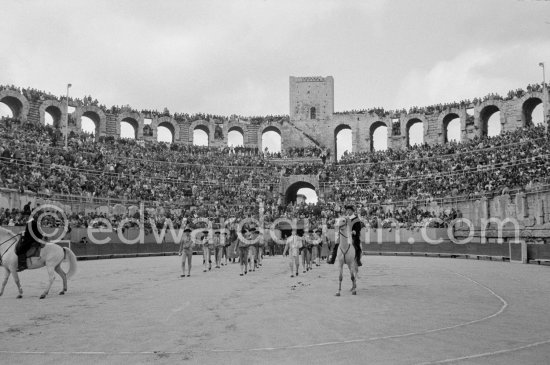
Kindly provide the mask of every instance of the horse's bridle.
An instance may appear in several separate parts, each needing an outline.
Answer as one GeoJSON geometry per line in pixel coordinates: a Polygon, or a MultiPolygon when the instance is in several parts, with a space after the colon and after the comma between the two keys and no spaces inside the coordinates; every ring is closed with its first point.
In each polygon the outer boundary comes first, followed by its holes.
{"type": "Polygon", "coordinates": [[[349,250],[351,246],[349,243],[348,246],[345,252],[343,250],[341,246],[339,246],[340,251],[344,254],[343,255],[344,264],[346,264],[346,255],[349,250]]]}
{"type": "MultiPolygon", "coordinates": [[[[348,241],[348,246],[345,252],[343,250],[341,245],[339,245],[339,248],[343,255],[344,264],[346,264],[346,255],[349,250],[351,245],[350,245],[348,241]]],[[[339,236],[342,236],[347,239],[348,238],[347,236],[343,234],[341,229],[338,229],[339,236]]]]}

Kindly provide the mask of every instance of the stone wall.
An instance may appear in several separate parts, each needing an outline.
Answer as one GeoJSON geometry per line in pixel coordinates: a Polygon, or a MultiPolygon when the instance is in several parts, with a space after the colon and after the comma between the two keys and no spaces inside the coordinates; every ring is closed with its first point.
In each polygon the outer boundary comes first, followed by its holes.
{"type": "MultiPolygon", "coordinates": [[[[550,124],[550,106],[548,89],[543,92],[527,92],[523,97],[510,100],[489,99],[481,103],[460,108],[452,108],[430,114],[402,114],[382,116],[372,113],[334,113],[334,78],[329,77],[289,77],[289,117],[260,122],[236,119],[180,121],[168,116],[147,116],[134,111],[123,111],[114,114],[94,106],[82,106],[74,104],[75,110],[69,114],[69,130],[80,131],[83,116],[90,118],[96,125],[96,136],[120,136],[120,123],[128,122],[136,128],[137,139],[156,140],[158,126],[166,127],[173,133],[173,143],[193,144],[193,132],[197,127],[208,133],[210,146],[226,146],[228,132],[235,129],[242,133],[245,146],[262,148],[262,133],[271,130],[278,132],[281,136],[283,148],[306,146],[328,147],[332,152],[332,156],[336,157],[336,135],[342,128],[350,128],[352,132],[352,152],[370,151],[372,147],[372,134],[378,126],[386,126],[388,131],[388,148],[405,148],[408,143],[408,129],[415,122],[421,122],[424,130],[424,141],[430,145],[446,142],[446,125],[454,116],[460,119],[462,140],[469,139],[487,134],[487,121],[494,112],[500,111],[500,122],[503,131],[509,131],[531,124],[531,111],[542,102],[546,125],[550,124]],[[392,126],[395,121],[400,123],[394,134],[392,126]],[[473,118],[468,119],[467,109],[473,110],[473,118]],[[151,123],[147,125],[143,122],[145,118],[151,119],[151,123]]],[[[56,100],[42,100],[30,101],[17,91],[3,89],[0,93],[0,101],[6,104],[12,111],[13,115],[25,123],[44,124],[46,111],[54,116],[54,125],[64,132],[67,116],[65,102],[56,100]]]]}
{"type": "MultiPolygon", "coordinates": [[[[96,136],[109,136],[120,137],[120,124],[126,121],[136,128],[137,139],[156,140],[158,126],[167,127],[172,133],[174,143],[193,144],[193,132],[197,127],[208,133],[210,146],[226,146],[228,132],[235,129],[242,133],[245,146],[262,148],[262,135],[265,131],[274,130],[281,135],[283,150],[290,147],[311,146],[327,147],[333,152],[331,156],[336,157],[336,133],[345,128],[350,128],[352,132],[352,152],[370,151],[372,147],[372,135],[377,127],[386,126],[388,131],[388,148],[405,148],[408,144],[408,129],[416,122],[422,123],[424,131],[424,141],[429,144],[446,143],[446,124],[456,116],[460,119],[462,140],[469,139],[487,134],[487,122],[493,113],[500,110],[500,122],[503,131],[509,131],[531,124],[531,111],[542,102],[546,125],[550,124],[550,106],[548,89],[543,92],[527,92],[523,97],[510,100],[489,99],[481,103],[460,108],[452,108],[430,114],[403,114],[382,116],[372,113],[367,114],[355,113],[334,113],[334,80],[332,76],[324,77],[295,77],[291,76],[289,80],[289,118],[281,118],[266,122],[253,122],[239,119],[179,121],[169,116],[147,116],[134,111],[124,111],[114,114],[94,106],[71,105],[76,108],[69,116],[69,130],[80,131],[83,117],[89,117],[96,125],[96,136]],[[467,109],[473,109],[473,119],[468,120],[467,109]],[[399,122],[399,127],[394,132],[392,126],[394,122],[399,122]],[[145,125],[144,118],[151,119],[151,124],[145,125]]],[[[12,90],[1,90],[0,101],[6,104],[12,111],[13,115],[25,123],[44,124],[46,111],[54,116],[54,125],[64,131],[67,118],[65,103],[57,100],[41,100],[29,102],[20,92],[12,90]]]]}
{"type": "MultiPolygon", "coordinates": [[[[331,76],[324,78],[290,78],[290,122],[310,137],[314,144],[330,148],[332,152],[336,150],[336,135],[342,128],[350,128],[352,132],[352,152],[372,151],[372,136],[377,127],[384,126],[388,128],[388,148],[406,148],[409,143],[409,129],[415,122],[423,123],[423,141],[431,145],[447,142],[446,127],[450,120],[459,117],[461,128],[461,139],[464,140],[487,134],[488,119],[496,112],[500,110],[501,131],[511,131],[531,124],[531,113],[536,106],[542,103],[545,123],[550,125],[550,110],[548,89],[543,92],[528,92],[522,97],[509,100],[490,99],[478,104],[473,104],[458,108],[448,108],[442,111],[429,114],[412,113],[414,114],[402,113],[395,115],[380,116],[374,113],[338,113],[313,119],[307,111],[320,105],[329,105],[334,108],[334,100],[326,100],[333,94],[334,80],[331,76]],[[400,123],[395,135],[392,126],[395,121],[400,123]],[[468,119],[467,109],[473,110],[473,119],[468,119]]],[[[294,133],[282,136],[286,147],[303,146],[303,137],[294,133]]]]}

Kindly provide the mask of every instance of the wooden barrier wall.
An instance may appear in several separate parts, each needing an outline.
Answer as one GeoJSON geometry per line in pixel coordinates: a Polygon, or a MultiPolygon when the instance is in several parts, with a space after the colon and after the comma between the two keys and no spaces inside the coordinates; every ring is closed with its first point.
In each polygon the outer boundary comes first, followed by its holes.
{"type": "MultiPolygon", "coordinates": [[[[362,231],[362,245],[364,253],[371,255],[414,255],[462,257],[484,257],[516,261],[521,254],[520,245],[508,242],[497,243],[495,239],[489,239],[487,243],[479,243],[479,237],[475,237],[472,242],[464,244],[453,243],[449,238],[446,229],[427,228],[424,238],[421,231],[397,230],[383,229],[362,231]],[[432,244],[423,239],[427,236],[432,240],[442,240],[440,244],[432,244]]],[[[122,242],[116,232],[95,232],[94,236],[96,240],[106,240],[110,242],[103,244],[94,244],[88,236],[87,230],[83,228],[72,229],[66,240],[70,241],[70,246],[72,250],[80,259],[164,255],[172,255],[177,254],[179,247],[171,233],[167,231],[162,243],[157,243],[157,238],[153,233],[144,235],[142,243],[127,244],[122,242]],[[88,243],[82,242],[83,237],[88,243]]],[[[527,244],[527,261],[550,261],[550,244],[527,244]]],[[[123,237],[128,240],[135,240],[139,234],[138,229],[129,229],[124,232],[123,237]]],[[[25,227],[3,227],[16,232],[22,232],[25,227]]],[[[329,230],[328,238],[334,242],[334,230],[329,230]]],[[[325,244],[322,251],[322,256],[328,256],[328,251],[325,244]]],[[[276,251],[279,255],[282,251],[282,247],[278,246],[276,251]]],[[[234,246],[230,246],[228,252],[232,254],[234,246]]]]}

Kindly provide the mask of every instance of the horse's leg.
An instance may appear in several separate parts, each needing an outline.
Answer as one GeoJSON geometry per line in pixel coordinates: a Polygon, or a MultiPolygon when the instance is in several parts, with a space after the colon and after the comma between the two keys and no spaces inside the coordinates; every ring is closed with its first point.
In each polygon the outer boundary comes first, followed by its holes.
{"type": "Polygon", "coordinates": [[[63,282],[63,290],[58,294],[60,295],[64,295],[64,294],[67,290],[67,279],[66,274],[62,269],[60,265],[62,264],[60,264],[55,267],[55,272],[57,272],[61,278],[63,282]]]}
{"type": "Polygon", "coordinates": [[[49,283],[46,289],[40,297],[40,299],[44,299],[47,295],[55,279],[55,271],[53,267],[51,266],[46,266],[47,268],[48,273],[49,277],[49,283]]]}
{"type": "Polygon", "coordinates": [[[2,284],[0,291],[0,296],[2,296],[6,285],[8,281],[10,275],[11,275],[10,271],[6,268],[4,268],[5,270],[5,276],[3,281],[2,284]]]}
{"type": "Polygon", "coordinates": [[[352,286],[351,291],[353,295],[356,295],[356,267],[357,269],[356,263],[352,263],[352,264],[348,266],[350,273],[352,282],[352,286]]]}
{"type": "Polygon", "coordinates": [[[18,288],[18,291],[19,293],[17,297],[18,299],[22,298],[23,292],[20,282],[18,274],[16,270],[15,269],[12,273],[15,283],[18,288]]]}
{"type": "Polygon", "coordinates": [[[341,287],[343,278],[343,262],[339,262],[340,267],[339,274],[339,284],[338,293],[337,291],[336,296],[340,296],[341,291],[341,287]]]}

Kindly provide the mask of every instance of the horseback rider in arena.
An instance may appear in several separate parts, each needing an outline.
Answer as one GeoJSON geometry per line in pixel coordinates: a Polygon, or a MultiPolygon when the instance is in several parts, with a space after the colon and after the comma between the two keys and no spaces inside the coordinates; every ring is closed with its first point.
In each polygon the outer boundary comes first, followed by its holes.
{"type": "Polygon", "coordinates": [[[38,242],[40,240],[44,240],[44,238],[41,229],[39,228],[38,219],[43,212],[42,210],[37,210],[34,215],[30,215],[26,225],[26,229],[21,239],[21,241],[16,250],[16,254],[18,255],[18,267],[17,271],[19,272],[27,269],[27,251],[31,248],[33,244],[38,242]]]}
{"type": "Polygon", "coordinates": [[[345,216],[347,224],[343,224],[342,226],[335,228],[339,230],[337,238],[330,258],[327,264],[334,264],[337,255],[340,239],[350,239],[347,237],[346,228],[351,224],[352,245],[354,246],[357,264],[358,266],[362,266],[361,260],[362,252],[360,239],[360,235],[362,224],[358,217],[355,213],[355,208],[351,205],[345,205],[345,216]]]}

